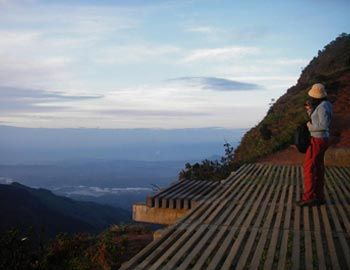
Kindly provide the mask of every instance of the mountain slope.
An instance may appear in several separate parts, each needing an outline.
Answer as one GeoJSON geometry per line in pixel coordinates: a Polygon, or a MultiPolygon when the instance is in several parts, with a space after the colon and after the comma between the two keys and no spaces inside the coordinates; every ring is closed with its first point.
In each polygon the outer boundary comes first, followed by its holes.
{"type": "Polygon", "coordinates": [[[349,139],[350,131],[350,111],[349,107],[350,101],[350,35],[342,33],[339,37],[324,47],[303,71],[296,85],[292,87],[272,105],[267,114],[259,124],[248,131],[244,136],[240,144],[235,151],[232,162],[234,166],[238,166],[243,163],[256,161],[284,149],[288,148],[293,142],[293,136],[296,129],[299,124],[308,120],[303,105],[307,97],[307,91],[314,83],[319,82],[325,84],[329,95],[329,99],[333,104],[334,113],[333,120],[331,127],[331,142],[334,147],[350,147],[349,139]]]}
{"type": "Polygon", "coordinates": [[[27,229],[31,226],[36,229],[43,229],[51,235],[55,235],[59,232],[94,232],[102,230],[112,224],[117,224],[123,222],[129,222],[131,217],[130,212],[121,209],[89,202],[83,202],[75,201],[65,197],[55,195],[50,191],[43,189],[34,189],[16,183],[9,185],[0,185],[0,215],[3,219],[0,223],[0,232],[15,227],[27,229]]]}

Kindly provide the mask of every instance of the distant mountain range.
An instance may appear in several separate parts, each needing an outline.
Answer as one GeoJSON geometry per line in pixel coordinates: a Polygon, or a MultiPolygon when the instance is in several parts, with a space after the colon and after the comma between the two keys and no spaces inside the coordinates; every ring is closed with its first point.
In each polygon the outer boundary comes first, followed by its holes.
{"type": "Polygon", "coordinates": [[[54,164],[58,162],[82,162],[114,160],[165,161],[183,161],[199,160],[223,153],[223,145],[227,139],[233,146],[237,145],[246,129],[203,128],[183,129],[93,129],[78,128],[73,129],[22,128],[21,127],[0,126],[0,164],[54,164]]]}
{"type": "Polygon", "coordinates": [[[0,231],[16,228],[28,230],[31,226],[36,230],[44,231],[48,235],[53,236],[60,232],[66,232],[70,233],[79,232],[97,232],[102,230],[113,224],[126,223],[131,222],[131,212],[118,208],[91,202],[83,202],[77,201],[61,196],[57,196],[50,191],[45,189],[36,189],[25,186],[18,183],[13,183],[9,185],[0,184],[0,215],[1,219],[0,226],[0,231]]]}
{"type": "MultiPolygon", "coordinates": [[[[179,171],[184,167],[184,161],[160,161],[156,162],[142,161],[132,161],[111,160],[107,161],[85,162],[77,163],[77,162],[48,165],[0,165],[0,183],[18,182],[31,187],[40,187],[55,191],[63,191],[64,195],[69,195],[68,190],[70,187],[74,189],[78,188],[82,190],[81,186],[95,188],[152,188],[151,184],[162,186],[168,185],[170,181],[177,180],[179,171]]],[[[99,193],[95,195],[103,195],[101,191],[99,193]]],[[[111,193],[107,191],[105,193],[111,193]]]]}

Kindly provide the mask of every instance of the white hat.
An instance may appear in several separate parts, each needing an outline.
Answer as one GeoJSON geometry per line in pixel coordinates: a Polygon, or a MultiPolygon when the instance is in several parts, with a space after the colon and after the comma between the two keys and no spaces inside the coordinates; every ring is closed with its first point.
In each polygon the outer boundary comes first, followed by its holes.
{"type": "Polygon", "coordinates": [[[320,83],[317,83],[312,86],[312,88],[308,91],[308,95],[313,98],[320,99],[328,96],[327,95],[324,85],[320,83]]]}

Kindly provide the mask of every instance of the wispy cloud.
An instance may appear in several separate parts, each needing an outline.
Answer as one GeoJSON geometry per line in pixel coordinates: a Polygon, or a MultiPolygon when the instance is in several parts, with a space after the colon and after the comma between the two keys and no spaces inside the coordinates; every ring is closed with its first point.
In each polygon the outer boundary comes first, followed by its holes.
{"type": "Polygon", "coordinates": [[[0,37],[1,35],[0,44],[0,48],[3,50],[10,49],[14,47],[14,46],[18,46],[24,48],[30,43],[38,39],[39,38],[41,33],[38,31],[33,31],[13,30],[0,30],[0,37]]]}
{"type": "Polygon", "coordinates": [[[16,88],[12,87],[0,86],[0,111],[7,112],[31,112],[52,111],[61,110],[67,108],[62,102],[67,101],[71,101],[93,99],[98,99],[103,96],[79,95],[67,95],[61,92],[57,91],[48,91],[33,89],[28,89],[16,88]],[[61,104],[63,105],[56,105],[61,104]]]}
{"type": "Polygon", "coordinates": [[[106,48],[98,51],[96,57],[95,62],[99,64],[120,64],[127,63],[127,64],[143,62],[143,61],[166,56],[170,56],[181,52],[181,48],[172,45],[168,45],[142,44],[144,45],[124,46],[118,46],[106,48]]]}
{"type": "Polygon", "coordinates": [[[256,84],[237,81],[222,78],[212,77],[179,77],[181,78],[170,79],[169,82],[173,82],[182,83],[188,86],[195,87],[207,90],[220,91],[235,91],[252,90],[256,90],[262,87],[256,84]]]}
{"type": "Polygon", "coordinates": [[[78,195],[84,195],[97,197],[110,194],[131,194],[148,193],[152,191],[152,188],[138,187],[116,188],[91,187],[82,185],[80,186],[65,186],[51,189],[54,191],[59,193],[63,193],[67,196],[78,195]]]}
{"type": "MultiPolygon", "coordinates": [[[[284,66],[293,66],[304,65],[308,64],[309,60],[300,58],[292,59],[294,58],[288,59],[289,58],[286,58],[282,59],[272,59],[268,60],[269,65],[284,66]]],[[[268,62],[265,59],[264,63],[268,62]]]]}
{"type": "Polygon", "coordinates": [[[191,32],[197,33],[210,34],[217,32],[221,31],[220,30],[216,28],[209,26],[199,26],[195,27],[190,27],[186,29],[186,31],[191,32]]]}
{"type": "Polygon", "coordinates": [[[185,25],[185,32],[193,33],[203,37],[206,41],[227,42],[236,42],[238,39],[240,42],[244,41],[248,41],[248,42],[260,40],[268,37],[270,33],[270,29],[265,26],[258,25],[244,26],[220,27],[213,26],[209,25],[185,25]]]}
{"type": "Polygon", "coordinates": [[[84,68],[94,70],[94,61],[97,57],[96,52],[107,48],[113,44],[125,43],[129,36],[129,31],[138,27],[144,11],[140,8],[124,5],[101,5],[90,3],[86,5],[82,3],[77,4],[65,3],[46,3],[29,0],[25,6],[16,1],[3,1],[4,5],[0,10],[0,85],[46,89],[57,88],[85,90],[90,85],[80,73],[87,74],[84,68]]]}
{"type": "Polygon", "coordinates": [[[223,47],[219,48],[199,49],[191,51],[188,56],[185,57],[181,62],[188,63],[202,61],[226,61],[235,58],[241,57],[246,55],[257,54],[260,52],[260,49],[255,47],[223,47]]]}
{"type": "Polygon", "coordinates": [[[207,113],[201,112],[170,110],[149,110],[151,109],[143,110],[119,109],[110,109],[108,110],[102,110],[94,111],[94,112],[102,114],[110,115],[127,116],[150,117],[158,116],[163,117],[177,117],[196,116],[201,116],[210,115],[207,113]]]}

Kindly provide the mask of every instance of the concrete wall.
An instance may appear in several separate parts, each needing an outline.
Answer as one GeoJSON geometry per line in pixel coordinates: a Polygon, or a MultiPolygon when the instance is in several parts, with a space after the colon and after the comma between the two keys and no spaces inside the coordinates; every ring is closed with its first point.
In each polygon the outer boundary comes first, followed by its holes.
{"type": "Polygon", "coordinates": [[[325,165],[328,166],[343,166],[350,167],[350,148],[335,148],[331,147],[326,151],[325,156],[325,165]]]}
{"type": "Polygon", "coordinates": [[[133,205],[133,220],[135,221],[151,223],[166,225],[170,225],[175,223],[175,222],[186,214],[191,210],[189,209],[177,209],[161,208],[157,208],[149,207],[144,203],[136,203],[134,204],[133,205]]]}

